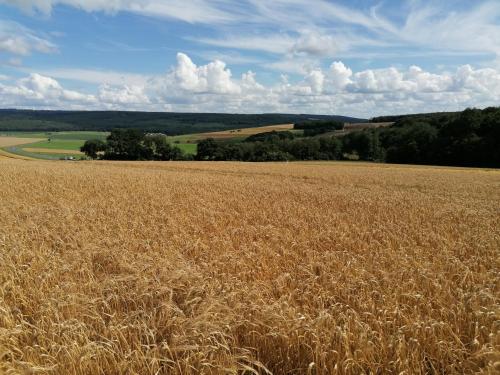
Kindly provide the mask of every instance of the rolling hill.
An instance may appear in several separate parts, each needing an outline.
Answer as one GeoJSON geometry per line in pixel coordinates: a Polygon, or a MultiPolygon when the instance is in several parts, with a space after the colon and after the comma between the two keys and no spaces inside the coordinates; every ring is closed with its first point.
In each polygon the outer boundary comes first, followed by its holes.
{"type": "Polygon", "coordinates": [[[313,119],[322,120],[335,120],[345,122],[363,122],[367,120],[351,117],[330,115],[286,114],[232,114],[210,113],[180,113],[146,112],[102,111],[50,111],[32,110],[0,109],[0,131],[109,131],[115,128],[136,128],[149,132],[160,132],[170,135],[175,135],[222,131],[228,130],[289,123],[313,119]]]}

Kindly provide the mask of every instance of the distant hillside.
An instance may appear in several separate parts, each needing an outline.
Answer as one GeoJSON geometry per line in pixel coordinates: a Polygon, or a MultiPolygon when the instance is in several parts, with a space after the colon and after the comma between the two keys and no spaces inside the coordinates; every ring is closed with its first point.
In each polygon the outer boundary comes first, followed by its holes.
{"type": "Polygon", "coordinates": [[[218,131],[296,122],[308,120],[334,120],[344,122],[363,122],[367,120],[342,116],[314,115],[302,114],[298,115],[290,114],[229,114],[207,113],[181,113],[147,112],[103,111],[51,111],[0,109],[0,131],[109,131],[116,128],[136,128],[149,132],[161,132],[170,135],[190,134],[194,133],[218,131]]]}
{"type": "Polygon", "coordinates": [[[436,120],[443,119],[448,119],[451,117],[457,116],[462,112],[435,112],[433,113],[423,113],[413,114],[395,115],[381,116],[375,117],[369,120],[370,124],[371,123],[397,122],[404,119],[416,119],[424,121],[436,120]]]}

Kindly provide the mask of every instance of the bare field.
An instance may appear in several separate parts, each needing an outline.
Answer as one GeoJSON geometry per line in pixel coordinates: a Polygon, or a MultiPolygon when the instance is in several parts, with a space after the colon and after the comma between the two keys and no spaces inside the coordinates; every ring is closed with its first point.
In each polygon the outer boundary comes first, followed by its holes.
{"type": "Polygon", "coordinates": [[[250,373],[299,374],[496,374],[500,369],[499,297],[500,243],[500,171],[345,163],[297,163],[271,164],[188,162],[80,162],[76,163],[0,160],[0,373],[77,374],[197,374],[250,373]]]}

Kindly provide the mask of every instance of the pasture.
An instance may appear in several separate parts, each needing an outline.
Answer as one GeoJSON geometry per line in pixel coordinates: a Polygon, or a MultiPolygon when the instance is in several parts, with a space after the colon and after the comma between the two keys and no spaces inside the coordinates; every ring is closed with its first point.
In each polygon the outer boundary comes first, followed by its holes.
{"type": "Polygon", "coordinates": [[[80,147],[86,142],[84,140],[80,140],[52,139],[50,140],[45,140],[33,143],[28,145],[22,148],[37,148],[57,150],[75,151],[79,151],[80,147]]]}
{"type": "Polygon", "coordinates": [[[403,373],[492,374],[499,370],[499,358],[500,171],[489,170],[344,163],[317,163],[103,162],[70,163],[11,160],[0,160],[0,373],[93,374],[210,374],[233,373],[316,374],[403,373]]]}
{"type": "Polygon", "coordinates": [[[75,131],[68,131],[64,132],[0,132],[0,148],[3,148],[3,154],[7,154],[11,157],[55,160],[62,157],[71,156],[78,158],[84,155],[80,151],[80,147],[89,139],[99,139],[104,140],[110,134],[105,132],[75,131]]]}

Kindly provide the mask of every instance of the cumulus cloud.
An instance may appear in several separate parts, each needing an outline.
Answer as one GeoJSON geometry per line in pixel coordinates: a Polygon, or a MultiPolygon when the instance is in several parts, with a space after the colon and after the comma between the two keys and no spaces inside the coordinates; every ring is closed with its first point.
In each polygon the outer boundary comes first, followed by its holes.
{"type": "Polygon", "coordinates": [[[332,63],[330,67],[331,77],[331,81],[333,86],[336,90],[340,90],[344,88],[348,85],[352,83],[351,78],[352,74],[352,70],[347,67],[340,61],[337,61],[332,63]]]}
{"type": "Polygon", "coordinates": [[[84,94],[76,91],[64,89],[55,79],[41,75],[36,73],[32,73],[27,77],[20,79],[13,85],[6,85],[0,84],[0,102],[4,103],[8,106],[18,106],[22,107],[29,106],[37,107],[60,108],[79,106],[89,104],[95,104],[95,96],[84,94]]]}
{"type": "Polygon", "coordinates": [[[104,103],[109,107],[117,106],[117,108],[122,108],[126,105],[131,105],[134,107],[146,106],[151,102],[144,91],[144,88],[139,86],[131,86],[125,85],[117,87],[113,87],[106,85],[102,85],[99,90],[98,97],[99,102],[104,103]]]}
{"type": "Polygon", "coordinates": [[[0,101],[7,106],[67,109],[115,109],[228,112],[286,112],[340,114],[367,117],[385,114],[450,110],[459,110],[469,106],[480,106],[497,105],[500,101],[500,71],[488,68],[476,69],[468,65],[461,66],[455,72],[430,73],[414,65],[401,71],[393,67],[384,69],[370,69],[354,72],[341,61],[333,62],[328,69],[312,68],[299,80],[293,83],[287,78],[278,83],[265,85],[260,82],[256,73],[249,71],[238,77],[233,76],[224,62],[216,60],[204,65],[196,65],[187,54],[179,53],[176,64],[166,74],[133,83],[101,85],[95,94],[87,94],[65,88],[55,79],[41,74],[33,74],[11,83],[8,77],[0,83],[0,101]]]}
{"type": "Polygon", "coordinates": [[[185,53],[177,53],[177,65],[174,76],[176,82],[181,89],[192,92],[199,93],[207,92],[210,93],[225,94],[238,93],[240,90],[239,86],[234,83],[231,78],[232,75],[230,70],[226,68],[226,64],[220,60],[216,60],[206,65],[198,67],[192,61],[185,53]]]}
{"type": "Polygon", "coordinates": [[[500,91],[500,75],[497,70],[489,68],[475,70],[469,65],[465,65],[458,68],[456,75],[453,78],[453,88],[458,89],[462,88],[472,90],[486,94],[490,93],[494,95],[500,91]]]}
{"type": "Polygon", "coordinates": [[[57,52],[57,48],[53,43],[48,40],[38,36],[31,30],[13,21],[0,20],[0,51],[1,51],[16,55],[25,56],[30,54],[34,51],[44,53],[52,53],[57,52]]]}
{"type": "Polygon", "coordinates": [[[309,73],[306,77],[306,81],[311,90],[311,93],[316,94],[320,94],[322,93],[325,80],[325,76],[322,71],[318,69],[319,70],[314,70],[309,73]]]}
{"type": "Polygon", "coordinates": [[[416,66],[411,66],[408,71],[406,75],[406,79],[410,81],[415,85],[414,89],[418,92],[442,92],[448,90],[449,87],[451,87],[453,81],[450,75],[444,75],[434,74],[427,72],[423,71],[420,67],[416,66]]]}
{"type": "Polygon", "coordinates": [[[386,69],[368,70],[356,73],[353,78],[353,82],[350,86],[350,90],[354,91],[367,93],[384,92],[411,91],[414,87],[414,82],[412,81],[404,80],[403,73],[392,67],[386,69]]]}

